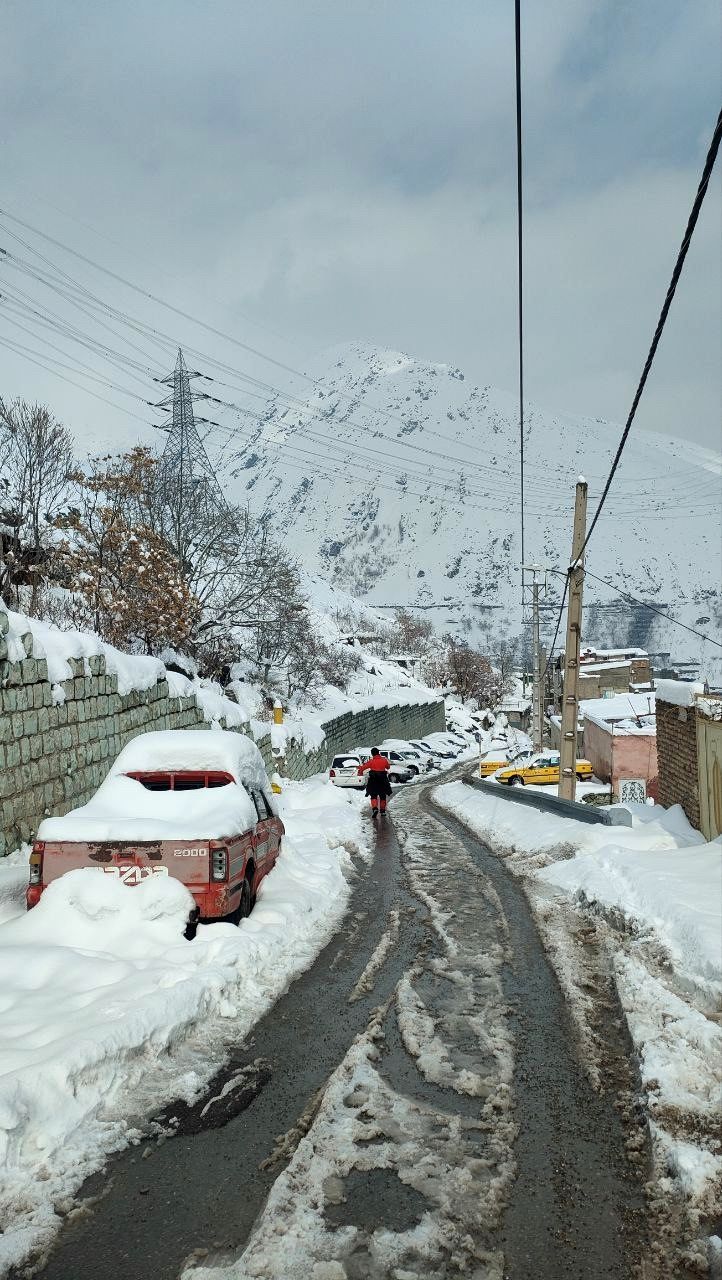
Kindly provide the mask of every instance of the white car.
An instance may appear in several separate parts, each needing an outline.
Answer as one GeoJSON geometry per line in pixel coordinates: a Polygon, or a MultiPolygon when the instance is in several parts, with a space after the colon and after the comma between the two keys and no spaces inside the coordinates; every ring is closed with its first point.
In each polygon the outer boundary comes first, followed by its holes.
{"type": "MultiPolygon", "coordinates": [[[[336,786],[364,789],[367,781],[366,775],[359,775],[358,770],[360,765],[368,760],[371,755],[370,749],[362,748],[356,748],[349,752],[340,754],[334,757],[329,770],[329,779],[336,786]]],[[[414,772],[403,762],[391,762],[392,766],[389,772],[389,779],[392,784],[399,784],[407,782],[414,776],[414,772]]]]}
{"type": "Polygon", "coordinates": [[[415,750],[422,753],[423,757],[428,761],[427,768],[438,767],[437,753],[435,753],[432,747],[422,741],[412,740],[409,745],[415,750]]]}
{"type": "Polygon", "coordinates": [[[407,741],[393,739],[380,744],[379,750],[387,756],[393,766],[406,767],[416,776],[425,771],[429,767],[427,758],[420,752],[412,747],[407,741]]]}
{"type": "Polygon", "coordinates": [[[334,756],[329,771],[329,779],[335,786],[362,789],[366,784],[366,777],[358,774],[358,770],[363,761],[361,755],[350,753],[345,753],[334,756]]]}

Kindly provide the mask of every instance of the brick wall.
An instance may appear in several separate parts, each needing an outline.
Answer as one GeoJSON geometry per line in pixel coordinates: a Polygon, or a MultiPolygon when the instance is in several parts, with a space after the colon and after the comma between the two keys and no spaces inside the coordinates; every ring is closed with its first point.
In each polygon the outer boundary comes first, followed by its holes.
{"type": "Polygon", "coordinates": [[[658,763],[658,802],[665,807],[680,803],[691,824],[698,830],[700,825],[696,721],[694,707],[681,707],[665,702],[658,696],[656,700],[657,749],[658,763]]]}
{"type": "MultiPolygon", "coordinates": [[[[31,635],[24,637],[25,659],[9,662],[6,640],[8,617],[0,606],[0,857],[33,836],[43,815],[63,813],[90,800],[122,746],[139,733],[151,730],[209,727],[195,697],[172,698],[166,678],[160,678],[151,688],[119,694],[117,676],[107,671],[103,656],[69,662],[73,674],[59,686],[49,683],[46,659],[34,656],[31,635]]],[[[444,702],[384,707],[338,717],[324,724],[326,740],[318,750],[308,752],[295,740],[288,744],[285,757],[273,758],[269,733],[257,742],[269,773],[276,769],[285,776],[300,779],[327,768],[332,755],[354,744],[369,745],[390,736],[416,737],[445,727],[444,702]]],[[[220,724],[244,732],[246,726],[220,724]]]]}

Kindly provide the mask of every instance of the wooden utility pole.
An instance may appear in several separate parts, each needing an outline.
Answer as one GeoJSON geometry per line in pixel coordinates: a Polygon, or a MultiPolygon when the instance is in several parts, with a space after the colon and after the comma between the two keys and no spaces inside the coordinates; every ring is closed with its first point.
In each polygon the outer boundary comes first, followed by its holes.
{"type": "Polygon", "coordinates": [[[582,553],[586,532],[587,483],[581,476],[577,482],[576,490],[571,565],[569,573],[566,642],[565,644],[560,755],[560,778],[558,792],[560,797],[569,800],[575,800],[577,747],[579,658],[580,653],[584,570],[582,553]]]}

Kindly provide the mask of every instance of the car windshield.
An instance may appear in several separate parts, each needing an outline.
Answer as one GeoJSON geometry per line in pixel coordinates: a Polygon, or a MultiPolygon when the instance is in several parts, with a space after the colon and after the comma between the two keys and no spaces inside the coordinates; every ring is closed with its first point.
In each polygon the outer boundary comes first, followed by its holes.
{"type": "Polygon", "coordinates": [[[334,758],[331,768],[356,767],[359,763],[358,757],[349,756],[338,756],[334,758]]]}

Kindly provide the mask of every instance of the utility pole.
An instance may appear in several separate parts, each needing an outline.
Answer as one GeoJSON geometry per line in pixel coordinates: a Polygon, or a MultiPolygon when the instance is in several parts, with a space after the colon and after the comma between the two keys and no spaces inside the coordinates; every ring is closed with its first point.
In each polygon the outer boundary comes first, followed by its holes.
{"type": "Polygon", "coordinates": [[[542,735],[543,725],[542,702],[539,621],[539,590],[540,584],[537,579],[537,575],[543,572],[542,567],[538,565],[522,565],[522,570],[533,574],[532,591],[532,674],[533,681],[532,696],[532,737],[533,749],[538,752],[542,750],[542,735]]]}
{"type": "Polygon", "coordinates": [[[560,754],[560,777],[558,791],[560,798],[575,800],[576,782],[579,659],[580,651],[584,570],[582,554],[586,533],[586,514],[588,485],[581,476],[576,485],[572,551],[568,582],[567,630],[565,643],[560,754]]]}

